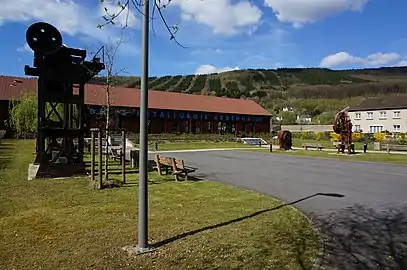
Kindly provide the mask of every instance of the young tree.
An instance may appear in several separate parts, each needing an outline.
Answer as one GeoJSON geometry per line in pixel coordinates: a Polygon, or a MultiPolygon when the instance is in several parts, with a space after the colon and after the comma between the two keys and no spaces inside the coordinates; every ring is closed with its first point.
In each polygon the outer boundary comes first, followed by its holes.
{"type": "Polygon", "coordinates": [[[111,89],[115,82],[114,81],[115,77],[124,70],[115,70],[115,58],[118,50],[120,46],[123,42],[123,36],[121,35],[118,41],[112,42],[110,39],[109,44],[104,47],[105,63],[105,80],[104,84],[106,93],[106,104],[102,108],[101,114],[105,121],[105,131],[106,129],[105,138],[106,143],[105,148],[105,154],[104,167],[105,181],[107,184],[109,179],[108,170],[109,144],[109,138],[111,135],[109,129],[111,129],[111,125],[114,120],[115,111],[111,106],[111,89]]]}
{"type": "Polygon", "coordinates": [[[10,104],[9,112],[10,116],[8,120],[8,124],[12,129],[17,137],[22,137],[27,138],[27,136],[32,135],[36,132],[37,128],[37,107],[38,109],[37,95],[33,94],[25,94],[21,100],[12,100],[10,104]]]}

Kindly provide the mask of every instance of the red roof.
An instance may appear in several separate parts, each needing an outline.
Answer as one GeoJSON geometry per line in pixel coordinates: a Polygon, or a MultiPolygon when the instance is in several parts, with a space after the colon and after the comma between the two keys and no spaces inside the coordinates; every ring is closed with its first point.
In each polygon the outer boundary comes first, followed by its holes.
{"type": "MultiPolygon", "coordinates": [[[[269,112],[252,100],[224,98],[220,97],[197,95],[163,91],[149,90],[149,108],[154,109],[172,110],[193,111],[224,113],[266,116],[272,116],[269,112]]],[[[37,90],[37,78],[24,78],[5,76],[0,76],[0,100],[20,99],[27,91],[32,92],[37,90]]],[[[124,107],[140,107],[140,89],[121,87],[111,87],[111,106],[124,107]]],[[[106,105],[106,94],[104,85],[87,84],[85,87],[85,103],[89,105],[106,105]]]]}

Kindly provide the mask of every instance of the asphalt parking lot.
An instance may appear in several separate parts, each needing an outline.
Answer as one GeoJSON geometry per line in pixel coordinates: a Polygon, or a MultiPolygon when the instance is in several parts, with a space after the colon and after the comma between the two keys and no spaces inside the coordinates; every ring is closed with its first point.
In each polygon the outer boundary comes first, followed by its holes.
{"type": "Polygon", "coordinates": [[[308,216],[312,218],[326,240],[326,250],[321,269],[407,269],[407,212],[407,166],[315,158],[231,150],[226,151],[188,152],[175,152],[162,154],[186,160],[186,165],[199,168],[193,175],[200,177],[240,187],[254,190],[271,195],[287,203],[293,203],[308,216]]]}

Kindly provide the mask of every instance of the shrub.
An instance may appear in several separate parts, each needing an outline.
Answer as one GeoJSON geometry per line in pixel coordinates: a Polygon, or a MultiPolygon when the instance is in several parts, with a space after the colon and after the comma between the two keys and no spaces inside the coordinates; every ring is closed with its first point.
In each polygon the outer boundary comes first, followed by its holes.
{"type": "Polygon", "coordinates": [[[353,132],[352,135],[352,141],[355,142],[359,142],[361,141],[363,137],[361,133],[359,132],[353,132]]]}
{"type": "Polygon", "coordinates": [[[330,135],[329,132],[315,132],[315,139],[318,140],[328,140],[330,139],[330,135]]]}
{"type": "Polygon", "coordinates": [[[375,142],[383,142],[386,138],[386,133],[382,133],[384,132],[380,133],[374,133],[374,138],[375,142]]]}
{"type": "Polygon", "coordinates": [[[340,134],[338,134],[334,132],[330,132],[330,137],[332,141],[336,142],[340,141],[340,134]]]}

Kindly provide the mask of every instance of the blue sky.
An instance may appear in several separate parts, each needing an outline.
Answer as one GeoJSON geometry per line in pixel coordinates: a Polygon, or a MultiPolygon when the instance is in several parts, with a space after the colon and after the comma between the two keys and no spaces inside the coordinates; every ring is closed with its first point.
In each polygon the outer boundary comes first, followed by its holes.
{"type": "MultiPolygon", "coordinates": [[[[252,68],[305,67],[327,67],[335,69],[407,65],[407,34],[404,27],[407,23],[407,1],[402,0],[224,0],[173,0],[163,11],[169,25],[178,25],[177,39],[186,49],[180,47],[170,40],[163,23],[158,19],[154,20],[155,36],[150,30],[150,76],[221,72],[226,70],[252,68]]],[[[122,75],[140,75],[141,60],[140,56],[141,16],[134,7],[130,4],[128,27],[124,30],[119,26],[126,21],[126,13],[117,19],[116,25],[98,29],[97,25],[103,22],[104,6],[111,13],[118,12],[117,0],[106,1],[102,4],[100,0],[0,0],[0,32],[1,36],[0,51],[0,75],[9,75],[20,76],[24,75],[24,65],[31,65],[33,53],[25,44],[25,31],[30,24],[37,21],[49,22],[61,30],[65,44],[71,47],[85,48],[91,53],[104,44],[113,44],[122,34],[124,41],[115,57],[114,70],[123,70],[122,75]]]]}

